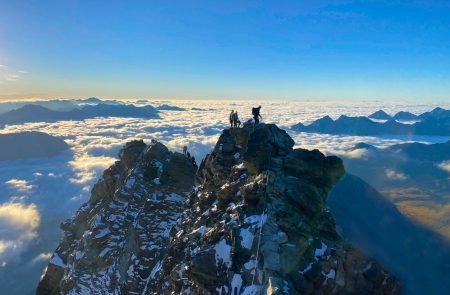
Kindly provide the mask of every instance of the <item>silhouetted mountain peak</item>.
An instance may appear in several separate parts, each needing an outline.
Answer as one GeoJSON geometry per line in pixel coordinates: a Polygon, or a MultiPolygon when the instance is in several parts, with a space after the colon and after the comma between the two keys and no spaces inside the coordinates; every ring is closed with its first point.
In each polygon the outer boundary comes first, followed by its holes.
{"type": "Polygon", "coordinates": [[[24,132],[0,134],[0,161],[5,160],[13,160],[37,157],[49,157],[54,156],[68,149],[69,147],[64,140],[42,132],[30,131],[32,132],[24,132]]]}
{"type": "Polygon", "coordinates": [[[379,110],[375,112],[368,116],[369,118],[383,120],[387,120],[391,119],[391,116],[384,111],[383,110],[379,110]]]}

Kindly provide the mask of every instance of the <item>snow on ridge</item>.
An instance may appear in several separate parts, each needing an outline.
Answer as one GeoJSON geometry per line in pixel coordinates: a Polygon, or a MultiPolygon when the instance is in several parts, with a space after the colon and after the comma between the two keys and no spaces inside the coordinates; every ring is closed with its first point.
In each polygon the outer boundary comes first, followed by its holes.
{"type": "Polygon", "coordinates": [[[53,256],[49,262],[50,263],[57,266],[64,268],[68,267],[67,266],[63,261],[56,251],[53,255],[53,256]]]}

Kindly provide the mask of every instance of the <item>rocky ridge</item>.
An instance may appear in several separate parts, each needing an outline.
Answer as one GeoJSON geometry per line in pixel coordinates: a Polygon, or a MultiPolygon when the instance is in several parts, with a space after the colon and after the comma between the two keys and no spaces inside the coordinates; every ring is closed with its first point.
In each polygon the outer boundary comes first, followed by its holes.
{"type": "Polygon", "coordinates": [[[194,184],[195,166],[180,153],[173,153],[160,143],[155,143],[148,146],[142,141],[133,141],[126,144],[119,154],[120,160],[105,171],[101,180],[94,186],[90,200],[79,209],[73,218],[62,224],[63,237],[49,264],[37,290],[38,294],[132,294],[142,294],[152,276],[152,269],[164,253],[164,248],[170,241],[171,231],[177,231],[177,227],[186,196],[194,184]]]}
{"type": "Polygon", "coordinates": [[[203,161],[196,175],[196,186],[192,191],[195,167],[180,154],[171,153],[160,143],[148,146],[141,142],[131,142],[120,152],[120,161],[106,171],[101,181],[94,187],[91,200],[78,211],[74,218],[63,225],[64,236],[52,259],[38,288],[38,293],[45,294],[54,293],[75,294],[83,291],[98,294],[105,292],[112,294],[256,294],[365,293],[394,294],[400,292],[397,281],[375,261],[343,241],[336,231],[334,219],[327,204],[327,193],[344,174],[342,162],[338,157],[327,157],[316,150],[293,149],[294,143],[286,132],[271,124],[262,124],[255,127],[247,125],[240,129],[225,129],[212,152],[203,161]]]}

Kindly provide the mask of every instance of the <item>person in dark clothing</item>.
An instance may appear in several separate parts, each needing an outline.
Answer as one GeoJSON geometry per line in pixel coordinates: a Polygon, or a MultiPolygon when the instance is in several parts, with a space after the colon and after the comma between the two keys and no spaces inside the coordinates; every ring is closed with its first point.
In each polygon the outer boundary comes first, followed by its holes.
{"type": "Polygon", "coordinates": [[[234,120],[235,113],[234,110],[232,110],[229,116],[230,126],[230,128],[233,128],[234,120]]]}
{"type": "Polygon", "coordinates": [[[191,156],[189,151],[188,153],[187,151],[186,156],[189,160],[191,156]]]}
{"type": "Polygon", "coordinates": [[[238,116],[238,112],[236,111],[234,114],[233,120],[233,124],[234,128],[239,128],[241,123],[241,121],[240,121],[238,116]]]}
{"type": "Polygon", "coordinates": [[[187,146],[183,146],[183,155],[186,156],[187,154],[187,146]]]}
{"type": "Polygon", "coordinates": [[[194,156],[191,157],[192,164],[196,167],[197,167],[197,165],[196,160],[194,156]]]}
{"type": "Polygon", "coordinates": [[[259,118],[263,119],[262,118],[262,115],[261,117],[260,112],[261,106],[256,107],[258,108],[252,108],[252,113],[255,124],[256,125],[260,124],[259,123],[259,118]]]}

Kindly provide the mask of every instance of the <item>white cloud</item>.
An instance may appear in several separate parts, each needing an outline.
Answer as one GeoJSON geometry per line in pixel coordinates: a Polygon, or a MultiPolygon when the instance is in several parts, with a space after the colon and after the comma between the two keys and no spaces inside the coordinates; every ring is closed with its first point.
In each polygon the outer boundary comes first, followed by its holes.
{"type": "Polygon", "coordinates": [[[51,259],[52,255],[52,253],[50,252],[43,252],[45,253],[41,253],[35,257],[32,261],[34,263],[43,261],[47,261],[51,259]]]}
{"type": "Polygon", "coordinates": [[[5,76],[5,80],[10,81],[17,81],[20,77],[20,75],[14,74],[6,74],[5,76]]]}
{"type": "Polygon", "coordinates": [[[334,153],[340,156],[341,156],[353,159],[359,159],[366,158],[369,156],[370,152],[369,150],[363,148],[359,149],[354,149],[337,151],[334,153]]]}
{"type": "Polygon", "coordinates": [[[33,185],[29,184],[26,180],[16,179],[11,179],[5,182],[5,183],[11,187],[15,188],[18,192],[26,192],[30,191],[33,187],[33,185]]]}
{"type": "Polygon", "coordinates": [[[14,259],[28,247],[31,241],[35,239],[38,236],[37,229],[40,223],[40,216],[36,205],[34,204],[25,205],[20,203],[8,203],[0,204],[0,262],[6,262],[10,259],[14,259]]]}
{"type": "Polygon", "coordinates": [[[437,166],[442,169],[450,173],[450,160],[446,161],[444,161],[438,164],[437,166]]]}
{"type": "Polygon", "coordinates": [[[386,176],[391,179],[394,180],[406,180],[408,177],[404,173],[395,171],[394,169],[386,169],[385,172],[386,176]]]}
{"type": "Polygon", "coordinates": [[[74,171],[74,177],[70,178],[70,182],[78,184],[83,185],[91,182],[98,178],[101,172],[113,164],[117,159],[110,157],[90,157],[86,155],[82,155],[84,156],[77,157],[72,161],[69,162],[69,165],[73,167],[74,171]]]}

